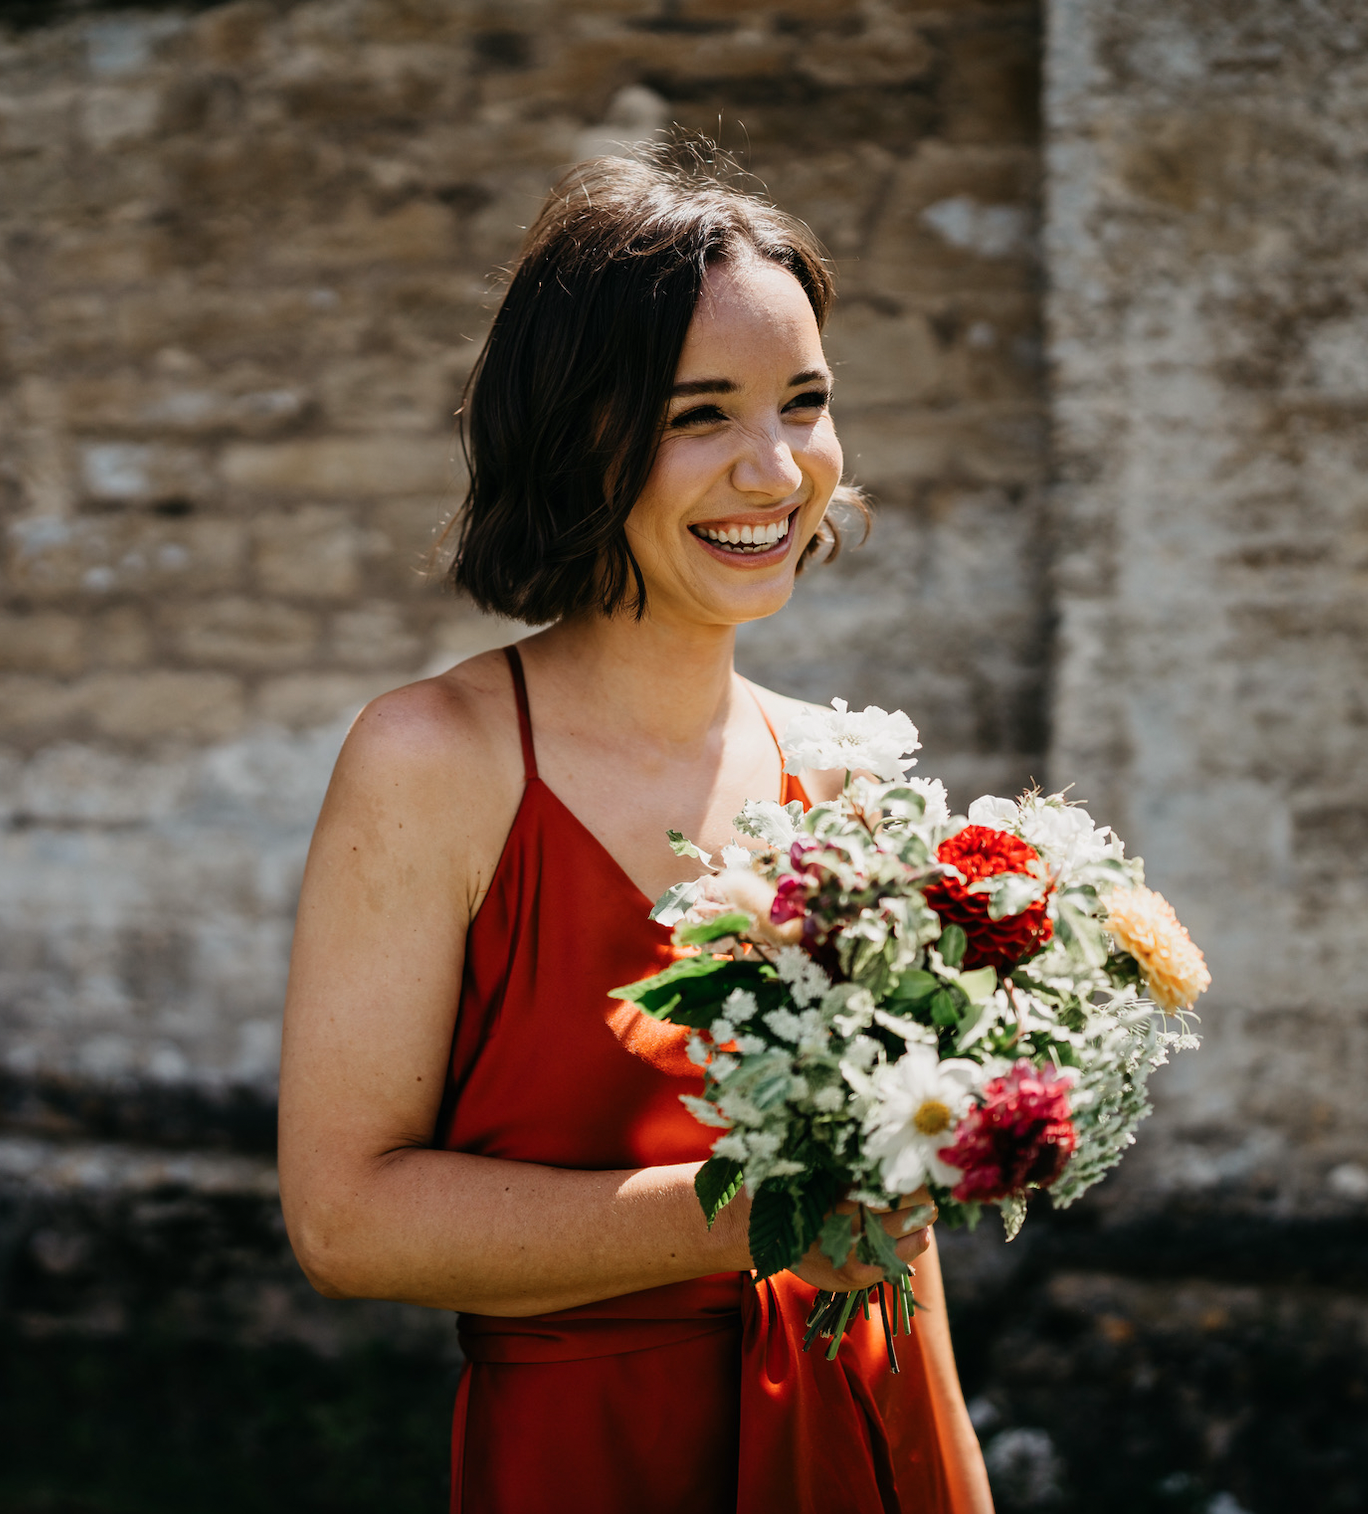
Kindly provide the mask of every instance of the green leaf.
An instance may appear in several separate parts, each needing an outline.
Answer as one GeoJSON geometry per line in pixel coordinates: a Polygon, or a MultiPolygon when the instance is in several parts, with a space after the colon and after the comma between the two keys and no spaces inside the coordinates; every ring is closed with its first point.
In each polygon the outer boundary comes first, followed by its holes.
{"type": "Polygon", "coordinates": [[[890,1002],[920,1003],[930,997],[941,986],[940,981],[932,973],[919,969],[912,969],[902,974],[898,979],[890,996],[890,1002]]]}
{"type": "Polygon", "coordinates": [[[1090,966],[1099,968],[1105,966],[1108,954],[1105,935],[1100,923],[1073,904],[1065,897],[1060,897],[1057,906],[1057,923],[1060,935],[1066,946],[1076,949],[1090,966]]]}
{"type": "Polygon", "coordinates": [[[821,1251],[836,1268],[844,1265],[856,1240],[849,1213],[831,1214],[822,1226],[819,1237],[821,1251]]]}
{"type": "Polygon", "coordinates": [[[681,882],[673,885],[662,894],[652,907],[649,918],[667,927],[673,927],[696,901],[699,883],[695,880],[681,882]]]}
{"type": "Polygon", "coordinates": [[[963,958],[967,945],[967,936],[961,927],[954,923],[944,927],[937,945],[941,958],[948,966],[957,967],[963,958]]]}
{"type": "Polygon", "coordinates": [[[697,1028],[707,1028],[719,1014],[722,1000],[735,988],[745,988],[761,998],[762,1005],[778,1001],[782,993],[772,968],[765,964],[704,955],[681,958],[659,974],[610,991],[609,996],[634,1003],[654,1018],[697,1028]]]}
{"type": "Polygon", "coordinates": [[[982,1004],[997,987],[998,982],[996,969],[990,966],[986,966],[961,974],[957,986],[972,1004],[982,1004]]]}
{"type": "MultiPolygon", "coordinates": [[[[829,1170],[816,1170],[807,1176],[797,1198],[799,1243],[803,1253],[822,1236],[826,1215],[848,1184],[829,1170]]],[[[803,1160],[805,1153],[801,1150],[792,1153],[793,1160],[803,1160]]]]}
{"type": "Polygon", "coordinates": [[[673,852],[678,856],[695,858],[701,861],[706,867],[712,867],[711,855],[702,851],[692,842],[685,838],[681,832],[672,829],[667,831],[667,838],[673,852]]]}
{"type": "Polygon", "coordinates": [[[737,1194],[743,1183],[743,1168],[741,1163],[729,1157],[711,1156],[700,1168],[694,1179],[695,1189],[710,1229],[721,1211],[737,1194]]]}
{"type": "Polygon", "coordinates": [[[741,935],[751,924],[750,916],[740,912],[729,912],[705,924],[682,926],[676,931],[676,940],[683,945],[701,946],[729,936],[741,935]]]}
{"type": "Polygon", "coordinates": [[[752,1261],[761,1280],[790,1267],[802,1256],[795,1220],[795,1205],[791,1194],[785,1189],[763,1185],[753,1198],[749,1230],[749,1245],[752,1261]]]}
{"type": "Polygon", "coordinates": [[[932,997],[930,1009],[933,1022],[941,1026],[950,1026],[959,1024],[962,997],[954,989],[942,988],[932,997]]]}
{"type": "Polygon", "coordinates": [[[889,1281],[908,1275],[910,1270],[908,1266],[897,1254],[894,1241],[884,1229],[878,1215],[865,1211],[862,1234],[874,1264],[882,1266],[889,1281]]]}

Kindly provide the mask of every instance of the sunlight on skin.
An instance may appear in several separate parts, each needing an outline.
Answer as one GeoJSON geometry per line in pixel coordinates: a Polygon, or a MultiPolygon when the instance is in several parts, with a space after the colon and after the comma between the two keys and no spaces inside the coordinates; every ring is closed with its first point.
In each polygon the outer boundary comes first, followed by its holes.
{"type": "Polygon", "coordinates": [[[773,614],[789,600],[800,555],[819,526],[841,474],[842,455],[828,408],[831,380],[813,310],[798,280],[773,262],[751,256],[712,267],[684,345],[657,458],[645,488],[627,522],[627,535],[645,576],[651,619],[732,626],[773,614]],[[703,537],[703,529],[788,527],[772,547],[760,552],[731,551],[703,537]]]}

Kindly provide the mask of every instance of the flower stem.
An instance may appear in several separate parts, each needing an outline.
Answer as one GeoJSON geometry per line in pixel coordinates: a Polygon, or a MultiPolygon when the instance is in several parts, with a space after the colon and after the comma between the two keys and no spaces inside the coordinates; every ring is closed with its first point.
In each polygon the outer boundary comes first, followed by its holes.
{"type": "Polygon", "coordinates": [[[834,1333],[831,1345],[826,1354],[828,1361],[834,1360],[836,1356],[850,1315],[854,1306],[858,1290],[846,1294],[844,1303],[834,1333]]]}
{"type": "Polygon", "coordinates": [[[895,1375],[900,1372],[889,1319],[885,1291],[885,1286],[882,1282],[878,1286],[879,1304],[882,1326],[891,1370],[895,1375]]]}

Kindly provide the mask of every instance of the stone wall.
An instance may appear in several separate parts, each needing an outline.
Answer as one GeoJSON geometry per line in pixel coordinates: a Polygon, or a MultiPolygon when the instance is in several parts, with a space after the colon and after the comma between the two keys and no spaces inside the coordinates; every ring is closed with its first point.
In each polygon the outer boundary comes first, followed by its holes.
{"type": "Polygon", "coordinates": [[[422,584],[416,571],[433,531],[460,496],[450,419],[491,308],[493,282],[558,169],[673,123],[717,133],[779,202],[810,220],[838,257],[844,297],[830,335],[850,470],[883,504],[875,547],[807,580],[788,613],[744,637],[744,667],[790,691],[906,705],[927,734],[927,762],[965,791],[1014,783],[1041,767],[1046,618],[1038,526],[1044,461],[1036,253],[1038,15],[1030,2],[929,7],[919,0],[792,0],[774,5],[687,0],[461,3],[444,0],[242,0],[192,11],[106,9],[0,35],[0,170],[4,576],[0,594],[0,1003],[0,1053],[11,1123],[51,1132],[266,1145],[290,916],[308,834],[345,721],[368,696],[506,635],[422,584]]]}
{"type": "Polygon", "coordinates": [[[1107,1201],[1250,1205],[1270,1215],[1362,1212],[1368,1193],[1368,997],[1362,965],[1368,897],[1368,749],[1363,740],[1368,664],[1368,444],[1368,179],[1368,18],[1352,0],[1211,4],[1206,0],[1055,0],[1049,11],[1047,256],[1058,506],[1054,585],[1059,622],[1051,775],[1073,780],[1123,832],[1208,949],[1216,985],[1204,1010],[1206,1046],[1158,1081],[1161,1110],[1107,1201]]]}

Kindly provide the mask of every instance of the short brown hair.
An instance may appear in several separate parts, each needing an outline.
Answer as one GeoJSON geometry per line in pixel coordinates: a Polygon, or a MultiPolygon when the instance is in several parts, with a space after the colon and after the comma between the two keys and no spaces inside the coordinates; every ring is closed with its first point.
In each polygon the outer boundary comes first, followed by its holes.
{"type": "MultiPolygon", "coordinates": [[[[459,422],[470,481],[463,508],[448,528],[457,544],[446,578],[487,610],[533,625],[588,611],[644,613],[645,582],[626,538],[625,522],[650,473],[685,337],[709,268],[745,248],[788,269],[803,287],[821,329],[833,300],[833,283],[824,251],[807,226],[755,195],[740,192],[708,173],[666,162],[604,158],[579,165],[558,182],[530,231],[465,392],[459,422]]],[[[840,545],[835,526],[826,525],[807,551],[840,545]]],[[[863,512],[856,491],[841,490],[863,512]]]]}

